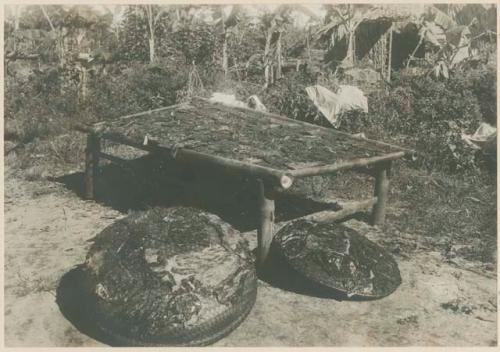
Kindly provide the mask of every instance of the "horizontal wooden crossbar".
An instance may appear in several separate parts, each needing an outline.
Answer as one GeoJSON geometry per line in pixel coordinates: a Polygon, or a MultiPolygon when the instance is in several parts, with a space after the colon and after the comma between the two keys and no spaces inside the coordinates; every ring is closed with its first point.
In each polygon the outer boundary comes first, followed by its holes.
{"type": "Polygon", "coordinates": [[[354,201],[346,203],[342,205],[342,209],[338,211],[327,210],[307,215],[301,218],[323,223],[327,223],[341,220],[346,218],[357,213],[370,209],[377,203],[377,197],[373,197],[373,198],[365,200],[359,201],[354,201]]]}
{"type": "Polygon", "coordinates": [[[125,166],[128,162],[128,160],[118,157],[106,153],[100,152],[98,154],[99,158],[107,159],[108,160],[112,162],[123,166],[124,164],[125,166]]]}
{"type": "Polygon", "coordinates": [[[210,155],[186,149],[180,149],[173,154],[176,161],[198,164],[215,165],[220,167],[229,171],[235,171],[244,173],[246,175],[253,176],[257,178],[262,178],[265,180],[270,179],[279,185],[282,189],[287,189],[291,187],[293,183],[293,177],[284,172],[263,166],[242,162],[235,160],[217,156],[210,155]]]}
{"type": "MultiPolygon", "coordinates": [[[[128,138],[111,134],[104,133],[99,135],[101,138],[130,146],[147,151],[158,153],[165,153],[174,160],[180,162],[200,165],[204,164],[208,166],[218,166],[227,171],[232,172],[244,173],[245,175],[256,177],[275,184],[282,189],[287,189],[291,187],[293,183],[293,178],[285,172],[262,166],[243,162],[222,157],[210,155],[186,149],[178,149],[168,148],[154,144],[140,144],[128,138]]],[[[74,127],[81,132],[92,133],[93,130],[81,125],[74,127]]],[[[120,159],[104,153],[104,158],[111,160],[115,160],[119,163],[120,159]]]]}
{"type": "Polygon", "coordinates": [[[371,165],[377,164],[393,160],[400,158],[406,154],[403,152],[398,152],[370,158],[363,158],[342,162],[332,164],[299,169],[290,171],[290,175],[294,177],[300,177],[313,176],[333,173],[342,170],[365,167],[371,165]]]}
{"type": "MultiPolygon", "coordinates": [[[[299,218],[294,219],[277,223],[274,226],[274,233],[273,235],[283,227],[289,223],[299,219],[306,219],[319,222],[320,223],[329,223],[343,220],[352,215],[365,211],[369,211],[377,202],[377,196],[372,198],[360,201],[354,201],[342,203],[342,209],[337,211],[331,210],[327,210],[318,212],[311,214],[306,215],[299,218]]],[[[251,230],[243,233],[244,236],[249,235],[255,235],[257,230],[251,230]]]]}

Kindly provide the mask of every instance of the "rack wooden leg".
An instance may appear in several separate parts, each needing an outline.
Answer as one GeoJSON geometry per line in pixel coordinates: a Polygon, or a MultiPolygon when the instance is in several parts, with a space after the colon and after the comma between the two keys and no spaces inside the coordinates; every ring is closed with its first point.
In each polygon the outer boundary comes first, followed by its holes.
{"type": "Polygon", "coordinates": [[[84,195],[86,199],[95,199],[95,187],[98,167],[99,163],[100,143],[100,138],[99,138],[93,134],[87,134],[87,144],[85,152],[86,162],[85,166],[84,187],[84,195]]]}
{"type": "Polygon", "coordinates": [[[389,187],[389,175],[390,163],[381,166],[375,170],[375,182],[374,193],[377,198],[377,201],[373,208],[372,213],[372,225],[381,225],[385,222],[386,209],[389,187]]]}
{"type": "Polygon", "coordinates": [[[258,230],[257,266],[258,268],[262,268],[265,264],[273,237],[275,214],[275,205],[274,196],[271,190],[267,188],[261,180],[258,180],[259,203],[260,207],[260,222],[258,230]]]}

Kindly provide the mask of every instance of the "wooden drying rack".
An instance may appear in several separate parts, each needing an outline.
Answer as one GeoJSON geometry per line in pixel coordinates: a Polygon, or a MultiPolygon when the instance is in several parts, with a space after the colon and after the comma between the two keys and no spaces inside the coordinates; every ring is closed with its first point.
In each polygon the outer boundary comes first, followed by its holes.
{"type": "MultiPolygon", "coordinates": [[[[399,147],[381,142],[353,136],[349,134],[276,115],[244,108],[232,107],[210,102],[202,98],[194,98],[191,102],[139,113],[91,125],[76,125],[76,129],[87,134],[86,158],[84,183],[86,199],[94,199],[97,171],[100,157],[121,165],[127,160],[101,152],[101,140],[105,139],[157,154],[165,153],[176,162],[193,165],[199,168],[212,167],[255,179],[260,202],[260,224],[257,229],[258,249],[257,262],[259,266],[263,265],[267,257],[274,232],[275,199],[278,193],[293,186],[294,179],[320,175],[329,175],[344,169],[362,172],[374,177],[374,196],[365,200],[350,202],[339,211],[328,210],[305,216],[318,221],[338,221],[356,213],[371,208],[371,220],[374,225],[384,224],[388,196],[391,162],[402,157],[412,151],[399,147]],[[170,127],[158,138],[148,138],[152,130],[135,133],[131,137],[127,132],[134,123],[146,123],[137,130],[150,128],[154,124],[160,125],[176,114],[183,116],[182,111],[193,111],[202,116],[212,108],[222,112],[213,116],[222,116],[220,123],[225,123],[231,128],[245,130],[240,121],[247,121],[245,116],[250,116],[254,125],[256,120],[262,126],[280,126],[299,136],[299,132],[305,131],[318,137],[317,148],[323,148],[326,140],[331,148],[335,149],[335,141],[349,142],[350,155],[342,155],[341,161],[325,162],[318,165],[289,169],[249,161],[239,154],[212,153],[194,148],[177,146],[169,138],[177,132],[170,127]],[[367,157],[360,157],[356,153],[356,149],[374,151],[367,157]],[[231,126],[232,121],[238,121],[238,126],[231,126]]],[[[182,129],[182,122],[175,125],[182,129]]],[[[262,142],[256,141],[253,147],[262,142]]]]}

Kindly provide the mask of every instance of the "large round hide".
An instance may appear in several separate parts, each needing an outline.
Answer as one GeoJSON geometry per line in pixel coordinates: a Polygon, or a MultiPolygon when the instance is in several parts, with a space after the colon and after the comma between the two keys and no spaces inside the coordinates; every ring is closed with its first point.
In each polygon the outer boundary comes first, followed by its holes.
{"type": "Polygon", "coordinates": [[[278,251],[295,271],[312,281],[328,288],[344,294],[349,298],[364,298],[371,299],[383,297],[393,292],[401,284],[401,276],[397,265],[392,256],[383,249],[354,230],[340,224],[332,223],[328,224],[299,219],[284,226],[276,235],[273,240],[278,251]]]}
{"type": "Polygon", "coordinates": [[[121,219],[105,229],[97,237],[87,256],[85,268],[88,273],[88,290],[91,296],[93,314],[100,330],[111,339],[113,344],[129,346],[192,346],[209,344],[226,335],[242,322],[250,311],[256,299],[257,281],[252,256],[245,242],[237,231],[214,215],[187,207],[165,208],[156,208],[121,219]]]}

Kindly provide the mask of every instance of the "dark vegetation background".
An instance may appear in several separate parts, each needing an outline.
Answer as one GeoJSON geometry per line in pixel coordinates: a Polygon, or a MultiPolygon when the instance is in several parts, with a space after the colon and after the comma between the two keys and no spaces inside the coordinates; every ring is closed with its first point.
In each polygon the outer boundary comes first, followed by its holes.
{"type": "MultiPolygon", "coordinates": [[[[319,66],[307,65],[298,71],[292,70],[270,83],[265,79],[266,44],[279,33],[284,59],[297,57],[307,44],[313,50],[327,50],[328,44],[309,35],[324,24],[322,20],[310,25],[307,31],[294,25],[292,13],[261,13],[256,18],[243,11],[232,17],[224,15],[219,7],[169,6],[135,6],[116,8],[77,6],[38,6],[9,7],[5,27],[5,102],[4,131],[7,174],[34,181],[82,168],[84,137],[69,128],[75,122],[92,122],[178,103],[192,94],[208,96],[215,91],[231,93],[243,100],[256,93],[270,111],[319,124],[326,124],[307,97],[303,88],[318,83],[335,91],[339,84],[351,82],[327,65],[319,66]],[[209,11],[211,21],[200,20],[209,11]],[[153,57],[151,51],[151,39],[154,47],[153,57]]],[[[496,41],[491,39],[482,41],[479,60],[454,67],[446,77],[432,75],[433,67],[401,67],[393,71],[390,81],[381,80],[374,86],[364,89],[362,81],[357,83],[369,98],[369,113],[350,112],[341,116],[340,130],[354,133],[363,132],[369,137],[416,149],[417,155],[396,165],[392,198],[400,209],[390,212],[387,231],[406,231],[434,238],[437,249],[452,253],[455,244],[466,244],[460,249],[466,258],[492,262],[496,260],[496,154],[486,154],[471,148],[461,138],[462,133],[473,133],[482,121],[496,126],[496,41]]],[[[365,180],[361,188],[354,185],[356,178],[341,175],[330,184],[340,196],[351,197],[360,189],[367,189],[371,186],[365,180]]]]}

